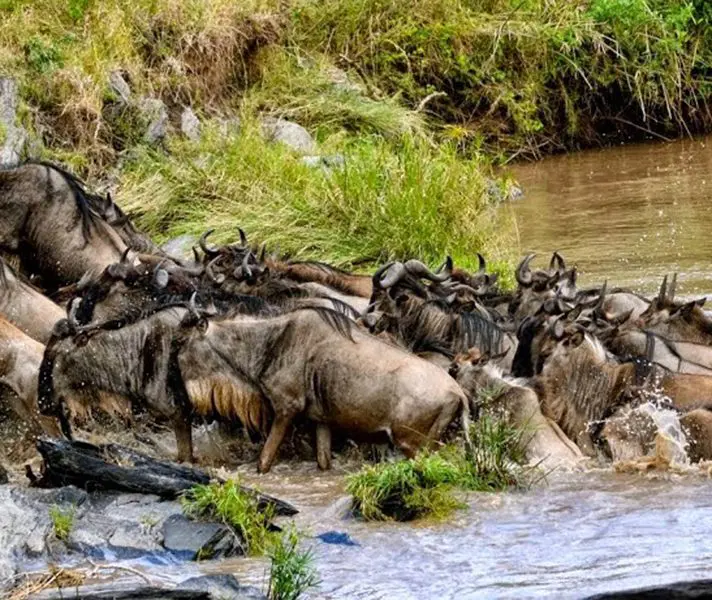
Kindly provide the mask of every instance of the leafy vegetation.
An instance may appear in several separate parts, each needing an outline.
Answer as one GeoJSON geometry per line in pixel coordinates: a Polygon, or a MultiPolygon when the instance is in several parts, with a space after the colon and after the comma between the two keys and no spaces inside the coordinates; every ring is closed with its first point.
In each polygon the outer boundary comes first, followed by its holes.
{"type": "Polygon", "coordinates": [[[49,510],[49,516],[52,523],[54,535],[58,540],[63,541],[67,540],[74,526],[76,508],[73,506],[66,508],[64,508],[54,505],[49,510]]]}
{"type": "Polygon", "coordinates": [[[293,525],[281,531],[270,526],[275,515],[273,509],[266,507],[260,508],[255,496],[243,490],[238,481],[231,480],[224,483],[213,483],[195,486],[184,495],[181,500],[184,512],[191,517],[217,520],[228,526],[243,543],[247,554],[258,556],[267,555],[271,562],[268,594],[271,600],[296,600],[308,589],[318,585],[319,581],[313,562],[313,556],[311,550],[302,550],[299,546],[302,536],[293,525]]]}
{"type": "Polygon", "coordinates": [[[366,520],[383,520],[392,519],[402,521],[425,517],[442,518],[448,515],[454,510],[465,506],[456,495],[457,490],[482,491],[498,491],[523,484],[522,471],[519,465],[523,460],[522,433],[510,427],[503,421],[484,416],[471,426],[471,434],[474,450],[473,455],[467,455],[463,448],[455,446],[446,446],[436,452],[423,451],[413,459],[367,466],[348,478],[347,491],[354,496],[354,511],[366,520]]]}
{"type": "Polygon", "coordinates": [[[223,484],[215,483],[195,486],[182,498],[183,512],[192,517],[201,517],[219,520],[232,529],[235,534],[244,544],[246,554],[255,555],[264,555],[273,541],[274,533],[269,529],[274,515],[273,511],[269,508],[259,509],[257,500],[254,496],[244,491],[237,482],[230,480],[223,484]]]}
{"type": "Polygon", "coordinates": [[[154,235],[202,231],[215,224],[225,240],[239,223],[256,236],[304,258],[315,257],[342,265],[416,255],[434,262],[450,251],[461,267],[471,266],[475,250],[499,262],[502,271],[517,252],[507,216],[495,221],[491,163],[607,141],[710,130],[712,10],[704,0],[421,0],[336,0],[332,1],[228,0],[46,0],[1,0],[0,70],[20,81],[22,121],[45,158],[59,160],[86,177],[119,181],[118,201],[141,214],[141,223],[154,235]],[[345,169],[309,167],[289,150],[266,144],[258,134],[257,120],[267,115],[295,120],[317,136],[320,156],[344,155],[345,169]],[[165,102],[173,128],[166,143],[149,147],[145,139],[146,117],[139,108],[147,96],[165,102]],[[198,142],[181,141],[176,133],[181,108],[189,104],[207,125],[208,134],[198,142]],[[124,99],[110,83],[120,73],[131,93],[124,99]],[[222,122],[239,116],[243,125],[218,136],[222,122]]]}
{"type": "Polygon", "coordinates": [[[290,527],[283,532],[273,545],[268,553],[271,562],[268,595],[271,600],[297,600],[305,591],[318,585],[319,581],[316,571],[313,565],[313,556],[311,550],[303,551],[299,549],[300,535],[294,527],[290,527]]]}

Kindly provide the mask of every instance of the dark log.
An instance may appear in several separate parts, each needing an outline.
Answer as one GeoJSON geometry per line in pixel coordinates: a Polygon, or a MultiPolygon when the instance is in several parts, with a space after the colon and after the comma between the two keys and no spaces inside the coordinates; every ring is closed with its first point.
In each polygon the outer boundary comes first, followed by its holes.
{"type": "MultiPolygon", "coordinates": [[[[174,498],[198,484],[208,484],[212,478],[203,470],[157,459],[117,444],[95,445],[80,441],[71,441],[43,438],[38,440],[37,447],[44,460],[41,477],[37,478],[30,472],[28,476],[32,487],[57,487],[72,485],[91,491],[98,490],[110,490],[157,495],[164,498],[174,498]]],[[[288,503],[243,486],[243,490],[254,495],[258,499],[260,507],[273,506],[277,515],[290,517],[299,511],[288,503]]]]}

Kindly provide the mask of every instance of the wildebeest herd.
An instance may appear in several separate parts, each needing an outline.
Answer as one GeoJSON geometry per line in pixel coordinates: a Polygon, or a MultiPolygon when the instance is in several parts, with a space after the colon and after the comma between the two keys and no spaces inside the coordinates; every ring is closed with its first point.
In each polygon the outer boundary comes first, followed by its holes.
{"type": "Polygon", "coordinates": [[[555,252],[546,269],[532,269],[533,254],[526,257],[516,269],[517,290],[504,293],[480,256],[480,269],[472,274],[456,267],[449,258],[435,271],[416,259],[385,264],[371,276],[350,273],[320,262],[290,260],[249,244],[243,231],[232,245],[213,246],[206,231],[194,249],[192,259],[169,256],[133,225],[111,198],[90,193],[78,179],[55,164],[29,163],[0,174],[0,399],[25,420],[32,433],[71,437],[74,425],[99,410],[130,421],[133,411],[143,410],[174,427],[179,461],[193,461],[192,424],[197,418],[239,422],[251,435],[265,439],[257,469],[269,470],[286,435],[297,419],[313,427],[318,466],[330,467],[332,437],[390,441],[408,456],[442,437],[453,422],[467,436],[470,416],[491,409],[528,431],[528,457],[554,465],[575,463],[583,456],[632,457],[649,453],[655,440],[655,425],[636,408],[653,399],[659,406],[678,412],[687,432],[691,459],[712,459],[712,318],[702,309],[703,301],[680,302],[675,299],[676,278],[664,280],[659,294],[651,300],[625,289],[578,289],[576,272],[555,252]]]}

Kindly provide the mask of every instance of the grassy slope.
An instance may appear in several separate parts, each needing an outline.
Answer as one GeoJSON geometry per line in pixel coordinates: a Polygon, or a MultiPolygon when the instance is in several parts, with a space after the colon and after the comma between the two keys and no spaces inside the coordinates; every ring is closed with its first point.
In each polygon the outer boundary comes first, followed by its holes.
{"type": "Polygon", "coordinates": [[[475,250],[505,261],[516,253],[506,215],[497,220],[486,192],[490,158],[589,144],[602,135],[624,135],[645,130],[662,133],[708,129],[709,7],[700,0],[592,0],[588,2],[539,0],[423,0],[416,3],[399,0],[246,0],[46,0],[1,0],[0,69],[19,78],[23,98],[22,119],[51,158],[62,159],[81,172],[99,179],[111,171],[120,181],[118,201],[138,214],[140,223],[161,238],[214,226],[225,239],[241,225],[256,239],[280,245],[283,251],[348,264],[354,261],[418,255],[434,263],[450,251],[461,265],[471,267],[475,250]],[[134,103],[121,107],[108,84],[110,72],[121,68],[135,96],[153,95],[166,101],[174,121],[181,106],[191,105],[206,122],[215,116],[241,116],[240,134],[222,136],[215,124],[197,144],[172,136],[162,149],[148,148],[141,141],[144,123],[134,103]],[[319,140],[321,154],[344,154],[347,166],[330,174],[304,165],[292,151],[264,142],[254,123],[255,115],[267,113],[290,118],[307,127],[319,140]],[[335,64],[348,73],[352,84],[344,85],[335,64]]]}

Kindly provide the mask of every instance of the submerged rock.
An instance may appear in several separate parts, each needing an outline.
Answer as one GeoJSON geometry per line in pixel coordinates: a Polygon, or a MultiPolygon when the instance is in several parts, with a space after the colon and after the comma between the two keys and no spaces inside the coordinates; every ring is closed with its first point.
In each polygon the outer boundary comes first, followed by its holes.
{"type": "Polygon", "coordinates": [[[221,558],[245,553],[228,527],[220,523],[195,521],[189,519],[182,515],[175,514],[170,516],[163,524],[163,547],[184,560],[194,560],[210,558],[221,558]]]}
{"type": "Polygon", "coordinates": [[[295,123],[285,120],[271,117],[267,117],[262,120],[261,126],[263,134],[271,141],[280,142],[290,147],[299,152],[306,154],[313,154],[317,148],[316,142],[306,129],[295,123]]]}

